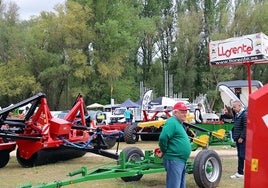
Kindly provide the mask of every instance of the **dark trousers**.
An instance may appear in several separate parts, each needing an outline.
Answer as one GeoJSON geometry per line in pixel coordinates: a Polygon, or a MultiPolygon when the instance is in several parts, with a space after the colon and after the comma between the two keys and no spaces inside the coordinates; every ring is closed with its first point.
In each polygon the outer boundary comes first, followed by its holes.
{"type": "Polygon", "coordinates": [[[245,153],[245,148],[246,144],[245,140],[241,143],[236,142],[237,151],[238,161],[238,173],[243,175],[244,173],[244,169],[245,153]]]}

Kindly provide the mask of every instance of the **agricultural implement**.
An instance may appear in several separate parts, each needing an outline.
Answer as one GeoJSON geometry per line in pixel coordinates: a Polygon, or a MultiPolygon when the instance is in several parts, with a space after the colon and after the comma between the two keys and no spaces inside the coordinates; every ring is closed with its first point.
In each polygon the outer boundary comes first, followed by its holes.
{"type": "Polygon", "coordinates": [[[157,121],[153,121],[158,118],[158,114],[163,113],[165,114],[165,117],[170,117],[170,115],[168,111],[154,111],[152,117],[149,118],[148,115],[147,111],[143,110],[144,118],[143,117],[143,122],[147,122],[146,123],[147,126],[137,126],[142,124],[135,122],[130,123],[122,122],[116,122],[107,124],[93,124],[92,126],[96,128],[101,128],[102,130],[109,131],[117,130],[124,132],[124,136],[122,137],[121,137],[120,141],[124,141],[129,144],[131,144],[136,143],[139,139],[140,137],[142,141],[154,140],[158,140],[159,133],[157,129],[164,124],[162,120],[157,121]],[[149,131],[152,134],[148,134],[149,131]],[[154,132],[156,132],[157,136],[154,132]],[[147,125],[151,124],[150,125],[150,126],[147,125]]]}
{"type": "MultiPolygon", "coordinates": [[[[64,180],[60,180],[49,183],[43,183],[39,185],[35,185],[27,184],[21,186],[21,188],[58,188],[64,186],[70,185],[87,181],[106,179],[116,178],[120,178],[126,182],[135,181],[139,181],[145,174],[149,174],[165,172],[165,169],[163,165],[162,160],[156,156],[155,152],[151,150],[147,150],[143,153],[139,148],[135,147],[128,147],[123,149],[119,156],[117,161],[118,165],[111,167],[107,167],[101,168],[88,172],[88,168],[83,167],[68,174],[69,178],[64,180]]],[[[196,184],[201,188],[217,187],[220,182],[221,177],[222,173],[222,167],[221,160],[219,156],[215,151],[211,150],[203,149],[198,153],[194,159],[187,160],[186,169],[186,173],[193,174],[196,184]]]]}
{"type": "MultiPolygon", "coordinates": [[[[124,182],[137,181],[141,179],[143,175],[155,173],[166,172],[161,159],[156,156],[157,148],[155,151],[147,150],[143,153],[138,147],[126,147],[120,153],[120,155],[114,154],[112,158],[117,159],[117,166],[100,168],[89,172],[87,168],[83,167],[68,174],[69,178],[65,180],[56,181],[49,183],[44,183],[34,186],[30,184],[23,185],[22,188],[56,188],[86,181],[116,178],[121,178],[124,182]]],[[[221,129],[217,131],[211,131],[191,124],[185,123],[184,126],[191,141],[193,151],[194,151],[201,147],[203,149],[193,158],[191,158],[187,161],[186,170],[187,174],[193,174],[196,184],[201,188],[216,187],[220,181],[222,173],[222,166],[220,158],[216,152],[212,150],[208,150],[208,146],[213,142],[212,136],[219,140],[225,138],[225,130],[221,129]],[[193,132],[197,131],[203,132],[198,136],[193,132]]]]}
{"type": "MultiPolygon", "coordinates": [[[[208,122],[206,123],[193,125],[188,123],[185,123],[189,129],[189,134],[193,137],[197,136],[201,136],[204,138],[203,134],[207,135],[209,139],[209,145],[213,146],[218,145],[229,145],[234,146],[234,143],[231,138],[231,134],[230,133],[233,126],[233,123],[224,123],[220,121],[211,121],[213,122],[208,122]],[[209,133],[215,133],[219,132],[223,133],[224,137],[214,136],[212,134],[212,137],[207,133],[211,132],[209,133]]],[[[124,130],[124,136],[126,143],[131,144],[133,144],[137,142],[139,137],[140,136],[143,141],[150,140],[158,140],[158,138],[162,130],[162,126],[163,126],[166,120],[161,118],[157,119],[157,114],[162,111],[156,111],[152,117],[148,119],[148,115],[145,109],[143,112],[145,117],[143,122],[138,123],[127,126],[124,130]]],[[[166,111],[163,111],[166,115],[166,117],[171,117],[170,112],[166,111]]],[[[213,134],[216,135],[218,134],[213,134]]]]}
{"type": "Polygon", "coordinates": [[[141,140],[145,141],[152,140],[158,140],[160,133],[165,122],[165,119],[159,118],[158,119],[158,114],[160,113],[164,113],[167,118],[171,116],[169,112],[167,111],[154,111],[153,115],[150,118],[147,110],[142,110],[143,114],[143,122],[136,123],[132,123],[132,124],[125,127],[124,132],[124,138],[125,142],[129,144],[133,144],[136,143],[141,137],[141,140]]]}
{"type": "Polygon", "coordinates": [[[4,167],[8,164],[10,156],[10,152],[16,150],[16,156],[20,165],[24,167],[32,167],[38,165],[42,165],[83,156],[86,152],[90,152],[117,159],[119,157],[104,150],[106,150],[114,146],[116,142],[116,137],[121,135],[121,131],[104,131],[100,128],[92,129],[90,126],[90,122],[87,118],[87,113],[84,109],[84,104],[82,96],[78,95],[72,108],[66,116],[62,119],[52,117],[51,113],[48,106],[45,94],[39,93],[14,105],[6,108],[0,111],[0,168],[4,167]],[[25,115],[19,118],[12,116],[12,112],[18,108],[26,105],[30,103],[31,107],[25,115]]]}

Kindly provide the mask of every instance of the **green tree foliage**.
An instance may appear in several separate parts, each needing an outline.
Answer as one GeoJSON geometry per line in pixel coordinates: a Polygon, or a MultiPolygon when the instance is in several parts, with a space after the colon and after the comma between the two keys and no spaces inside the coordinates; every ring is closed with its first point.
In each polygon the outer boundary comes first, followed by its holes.
{"type": "Polygon", "coordinates": [[[27,35],[25,31],[20,31],[20,24],[16,24],[18,17],[18,9],[17,5],[13,3],[9,3],[8,6],[3,6],[0,2],[0,15],[2,15],[0,18],[0,82],[0,86],[1,94],[0,98],[1,102],[1,106],[7,106],[14,102],[18,102],[32,95],[41,90],[41,85],[37,82],[35,77],[29,72],[30,64],[26,60],[25,52],[27,51],[25,47],[29,45],[29,40],[25,40],[27,35]]]}
{"type": "MultiPolygon", "coordinates": [[[[111,1],[101,0],[69,0],[65,3],[55,7],[55,12],[43,12],[39,15],[26,21],[19,21],[18,8],[14,3],[5,4],[0,0],[0,105],[4,106],[17,102],[38,92],[43,92],[47,95],[51,109],[70,109],[74,99],[78,93],[82,93],[87,104],[98,102],[105,104],[109,103],[111,97],[115,99],[116,103],[120,103],[129,98],[134,101],[139,99],[139,85],[142,81],[146,87],[154,90],[155,97],[164,95],[164,74],[166,70],[173,78],[173,93],[180,93],[191,100],[201,93],[207,95],[213,109],[218,109],[222,107],[216,87],[217,82],[236,79],[247,79],[247,70],[245,66],[223,67],[211,67],[209,63],[208,50],[208,42],[259,32],[268,33],[267,23],[268,19],[268,3],[264,1],[237,0],[232,2],[224,0],[193,0],[189,1],[179,0],[174,1],[152,0],[115,0],[111,1]]],[[[251,66],[252,77],[265,83],[268,81],[267,64],[251,66]]]]}

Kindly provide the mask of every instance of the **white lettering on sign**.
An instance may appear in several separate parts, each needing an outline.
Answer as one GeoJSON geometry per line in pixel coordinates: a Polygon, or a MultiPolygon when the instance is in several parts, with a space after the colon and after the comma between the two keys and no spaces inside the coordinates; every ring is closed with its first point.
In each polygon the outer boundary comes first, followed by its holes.
{"type": "Polygon", "coordinates": [[[266,125],[267,129],[268,127],[268,114],[267,114],[261,118],[263,119],[263,120],[266,125]]]}

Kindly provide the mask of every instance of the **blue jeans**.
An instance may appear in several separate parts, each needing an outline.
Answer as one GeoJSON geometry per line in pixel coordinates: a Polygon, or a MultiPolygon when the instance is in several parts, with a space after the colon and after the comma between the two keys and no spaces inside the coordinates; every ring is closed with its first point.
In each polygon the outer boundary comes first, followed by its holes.
{"type": "Polygon", "coordinates": [[[186,165],[184,162],[175,160],[168,160],[164,159],[163,162],[163,164],[165,168],[167,173],[166,174],[166,188],[186,188],[186,181],[185,177],[186,169],[186,165]]]}
{"type": "Polygon", "coordinates": [[[238,161],[238,173],[243,175],[244,173],[244,168],[245,152],[245,147],[246,145],[245,140],[241,143],[236,142],[237,151],[238,161]]]}

